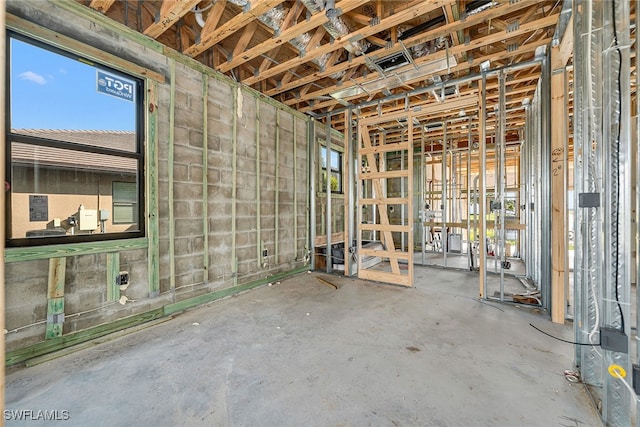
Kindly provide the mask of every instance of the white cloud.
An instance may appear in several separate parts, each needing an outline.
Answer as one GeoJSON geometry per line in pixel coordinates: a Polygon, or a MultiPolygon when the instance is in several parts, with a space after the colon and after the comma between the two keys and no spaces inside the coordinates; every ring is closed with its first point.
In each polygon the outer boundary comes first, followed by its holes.
{"type": "Polygon", "coordinates": [[[59,68],[59,73],[62,74],[66,75],[67,74],[67,70],[63,68],[61,68],[60,70],[59,68]]]}
{"type": "Polygon", "coordinates": [[[45,85],[47,82],[46,78],[34,72],[30,71],[26,71],[18,75],[18,77],[24,80],[27,80],[41,85],[45,85]]]}

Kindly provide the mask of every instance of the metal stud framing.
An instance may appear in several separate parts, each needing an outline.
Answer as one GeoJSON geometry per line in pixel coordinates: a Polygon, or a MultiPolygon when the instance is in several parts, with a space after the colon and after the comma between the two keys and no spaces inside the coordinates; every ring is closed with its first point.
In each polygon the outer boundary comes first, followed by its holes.
{"type": "MultiPolygon", "coordinates": [[[[574,132],[576,213],[575,273],[576,340],[599,342],[599,328],[605,326],[623,331],[630,338],[630,297],[631,171],[630,116],[629,1],[594,2],[576,0],[574,21],[575,41],[574,65],[575,81],[581,83],[582,90],[575,90],[575,121],[574,132]],[[599,205],[579,203],[581,193],[596,193],[599,197],[599,205]]],[[[575,358],[583,379],[602,399],[602,419],[606,425],[617,426],[630,425],[630,401],[628,392],[621,379],[610,375],[608,369],[613,365],[618,365],[630,372],[629,354],[583,346],[575,358]]]]}

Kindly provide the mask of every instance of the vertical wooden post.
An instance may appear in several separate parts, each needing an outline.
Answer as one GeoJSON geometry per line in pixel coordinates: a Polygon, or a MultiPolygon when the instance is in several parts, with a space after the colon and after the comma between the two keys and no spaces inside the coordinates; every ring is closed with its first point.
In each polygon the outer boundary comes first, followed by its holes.
{"type": "MultiPolygon", "coordinates": [[[[345,129],[344,132],[344,167],[342,177],[343,184],[344,208],[344,275],[348,277],[351,276],[351,269],[349,248],[351,247],[351,243],[349,226],[351,215],[354,215],[350,210],[349,201],[352,181],[349,179],[350,175],[351,162],[350,158],[351,154],[350,148],[351,140],[351,125],[349,115],[349,111],[345,109],[344,116],[345,129]]],[[[331,169],[328,165],[327,170],[331,169]]],[[[326,153],[330,153],[329,149],[326,153]]]]}
{"type": "Polygon", "coordinates": [[[485,208],[486,190],[485,173],[486,147],[485,98],[484,94],[485,88],[485,79],[483,78],[479,83],[479,99],[478,128],[480,156],[479,167],[479,198],[478,202],[479,210],[479,217],[478,222],[480,234],[478,249],[479,253],[479,296],[481,299],[486,297],[485,293],[486,281],[486,231],[485,208]]]}
{"type": "Polygon", "coordinates": [[[169,133],[167,165],[168,193],[168,213],[169,239],[168,243],[169,251],[169,285],[170,289],[175,289],[176,280],[175,267],[175,219],[174,196],[174,163],[175,141],[175,114],[176,92],[176,67],[175,60],[170,59],[170,94],[169,117],[169,133]]]}
{"type": "Polygon", "coordinates": [[[64,317],[64,290],[66,267],[66,257],[50,258],[49,263],[48,288],[47,299],[47,319],[45,339],[49,339],[62,336],[64,317]]]}
{"type": "Polygon", "coordinates": [[[120,267],[120,254],[121,253],[117,252],[112,253],[106,253],[107,275],[107,301],[117,301],[120,297],[120,289],[117,283],[117,276],[119,275],[120,267]]]}
{"type": "Polygon", "coordinates": [[[203,113],[203,128],[202,126],[203,136],[202,161],[203,163],[202,168],[203,172],[202,177],[203,193],[202,197],[203,221],[203,258],[204,282],[207,283],[209,279],[209,228],[208,205],[208,96],[209,92],[208,87],[208,77],[206,73],[202,73],[203,113]]]}
{"type": "Polygon", "coordinates": [[[147,170],[145,182],[146,184],[146,200],[148,247],[148,282],[150,296],[157,296],[159,292],[159,230],[158,207],[158,168],[157,147],[158,143],[157,122],[157,83],[151,79],[147,79],[147,95],[146,112],[147,116],[146,161],[147,170]]]}
{"type": "MultiPolygon", "coordinates": [[[[565,273],[566,230],[565,219],[566,188],[565,184],[566,164],[566,116],[564,91],[565,83],[565,74],[564,69],[553,70],[551,78],[551,115],[552,119],[551,162],[551,199],[552,211],[551,215],[552,269],[551,294],[551,318],[554,323],[564,323],[565,315],[565,273]]],[[[552,47],[552,56],[555,49],[552,47]]]]}
{"type": "Polygon", "coordinates": [[[572,51],[573,43],[573,28],[571,19],[566,31],[561,44],[551,48],[551,191],[551,244],[551,265],[552,269],[551,286],[551,320],[555,323],[564,323],[565,318],[566,296],[566,242],[567,232],[566,205],[567,143],[567,125],[568,121],[565,95],[566,89],[566,73],[565,68],[572,51]]]}

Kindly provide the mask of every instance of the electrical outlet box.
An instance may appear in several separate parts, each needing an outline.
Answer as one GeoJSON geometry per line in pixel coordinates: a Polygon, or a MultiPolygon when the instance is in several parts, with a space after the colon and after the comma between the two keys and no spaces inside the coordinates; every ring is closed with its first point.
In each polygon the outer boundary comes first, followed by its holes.
{"type": "Polygon", "coordinates": [[[628,338],[624,332],[616,328],[606,327],[600,327],[600,344],[602,349],[622,353],[628,353],[628,338]]]}
{"type": "Polygon", "coordinates": [[[116,278],[116,284],[120,286],[129,284],[129,273],[126,271],[123,271],[119,272],[116,278]]]}
{"type": "Polygon", "coordinates": [[[640,365],[634,364],[632,366],[632,385],[636,395],[640,395],[640,365]]]}
{"type": "Polygon", "coordinates": [[[600,207],[600,193],[579,193],[579,207],[594,208],[600,207]]]}

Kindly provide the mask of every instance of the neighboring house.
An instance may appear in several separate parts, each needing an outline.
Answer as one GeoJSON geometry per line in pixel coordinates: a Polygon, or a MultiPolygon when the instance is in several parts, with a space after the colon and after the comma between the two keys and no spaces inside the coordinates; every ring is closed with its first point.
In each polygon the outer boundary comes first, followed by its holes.
{"type": "MultiPolygon", "coordinates": [[[[10,238],[35,237],[59,235],[125,231],[138,229],[138,212],[136,175],[137,171],[136,160],[97,153],[59,148],[55,146],[43,146],[11,141],[11,154],[13,167],[10,173],[10,199],[12,218],[10,238]]],[[[135,132],[117,131],[17,129],[12,133],[56,141],[63,141],[90,147],[105,148],[135,152],[136,148],[135,132]]]]}

